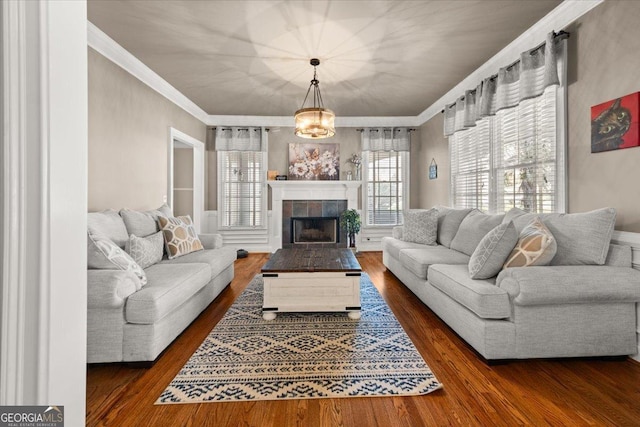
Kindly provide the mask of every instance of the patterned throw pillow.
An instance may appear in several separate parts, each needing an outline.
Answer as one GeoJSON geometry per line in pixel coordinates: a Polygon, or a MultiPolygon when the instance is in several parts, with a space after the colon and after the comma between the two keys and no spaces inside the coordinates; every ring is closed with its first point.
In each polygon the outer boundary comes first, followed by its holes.
{"type": "Polygon", "coordinates": [[[469,263],[469,271],[471,279],[487,279],[496,276],[500,271],[505,261],[518,241],[518,234],[512,221],[498,225],[483,237],[471,256],[469,263]]]}
{"type": "Polygon", "coordinates": [[[548,265],[557,253],[557,243],[554,237],[547,227],[542,223],[539,217],[536,217],[531,223],[524,228],[520,234],[518,242],[504,264],[504,268],[548,265]]]}
{"type": "Polygon", "coordinates": [[[171,259],[204,249],[197,235],[190,216],[181,216],[176,218],[170,217],[171,218],[159,217],[158,222],[163,233],[169,259],[171,259]]]}
{"type": "Polygon", "coordinates": [[[140,286],[136,286],[138,290],[147,283],[147,278],[143,269],[122,249],[107,237],[98,233],[94,233],[88,232],[88,268],[93,269],[117,269],[125,271],[132,271],[139,279],[140,286]]]}
{"type": "Polygon", "coordinates": [[[146,237],[138,237],[133,234],[131,234],[125,248],[126,251],[141,268],[146,268],[161,261],[163,255],[164,241],[163,234],[161,231],[146,237]]]}
{"type": "Polygon", "coordinates": [[[438,218],[438,211],[434,208],[427,210],[408,210],[403,213],[404,222],[403,231],[403,241],[412,242],[428,245],[436,245],[438,218]]]}

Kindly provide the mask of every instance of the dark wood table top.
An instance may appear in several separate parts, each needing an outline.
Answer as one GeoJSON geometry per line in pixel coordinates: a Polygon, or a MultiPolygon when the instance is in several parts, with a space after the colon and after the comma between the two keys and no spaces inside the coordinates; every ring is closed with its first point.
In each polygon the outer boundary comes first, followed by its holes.
{"type": "Polygon", "coordinates": [[[310,272],[362,272],[361,267],[353,253],[350,249],[317,248],[319,249],[280,249],[270,256],[269,260],[261,269],[261,273],[310,272]]]}

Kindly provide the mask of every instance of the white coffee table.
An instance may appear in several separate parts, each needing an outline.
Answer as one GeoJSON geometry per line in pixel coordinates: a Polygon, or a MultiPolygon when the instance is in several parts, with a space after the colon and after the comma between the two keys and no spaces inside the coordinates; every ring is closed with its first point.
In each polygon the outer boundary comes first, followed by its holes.
{"type": "Polygon", "coordinates": [[[265,320],[274,320],[278,312],[346,312],[351,319],[359,319],[361,315],[360,296],[360,278],[362,271],[360,265],[350,249],[281,249],[272,254],[270,259],[261,270],[264,283],[263,316],[265,320]]]}

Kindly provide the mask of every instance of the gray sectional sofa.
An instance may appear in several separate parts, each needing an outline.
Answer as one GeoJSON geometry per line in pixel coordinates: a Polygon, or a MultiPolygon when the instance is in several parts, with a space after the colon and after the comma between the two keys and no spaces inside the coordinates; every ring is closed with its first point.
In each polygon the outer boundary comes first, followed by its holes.
{"type": "Polygon", "coordinates": [[[615,210],[607,209],[578,214],[529,214],[517,209],[501,215],[486,215],[476,210],[436,207],[438,218],[436,243],[429,245],[403,240],[403,227],[394,229],[394,236],[383,238],[383,261],[385,266],[460,336],[487,360],[510,359],[629,355],[637,352],[636,333],[636,304],[640,299],[640,272],[632,268],[630,247],[610,244],[615,218],[615,210]],[[485,235],[499,225],[512,222],[519,234],[537,215],[553,234],[557,243],[557,253],[548,265],[504,268],[495,277],[479,280],[470,279],[469,260],[485,235]]]}
{"type": "Polygon", "coordinates": [[[220,293],[234,278],[235,249],[222,247],[222,238],[218,235],[199,235],[203,249],[169,260],[161,247],[159,256],[163,258],[143,269],[143,274],[137,269],[118,269],[104,263],[104,242],[114,244],[106,246],[117,256],[126,257],[122,253],[131,235],[142,237],[158,234],[157,219],[159,215],[170,217],[172,212],[165,205],[158,210],[142,212],[124,210],[119,213],[112,210],[88,214],[88,263],[88,363],[154,361],[158,356],[220,293]],[[102,250],[96,248],[96,240],[99,244],[101,238],[102,250]]]}

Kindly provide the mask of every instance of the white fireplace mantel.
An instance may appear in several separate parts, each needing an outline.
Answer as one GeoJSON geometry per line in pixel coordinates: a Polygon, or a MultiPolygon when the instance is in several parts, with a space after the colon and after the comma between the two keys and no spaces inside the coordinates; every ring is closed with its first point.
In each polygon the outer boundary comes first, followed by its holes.
{"type": "Polygon", "coordinates": [[[361,181],[324,181],[269,181],[268,184],[272,190],[272,215],[271,246],[273,250],[282,248],[282,236],[283,200],[347,200],[347,209],[357,209],[358,205],[358,190],[361,185],[361,181]]]}

